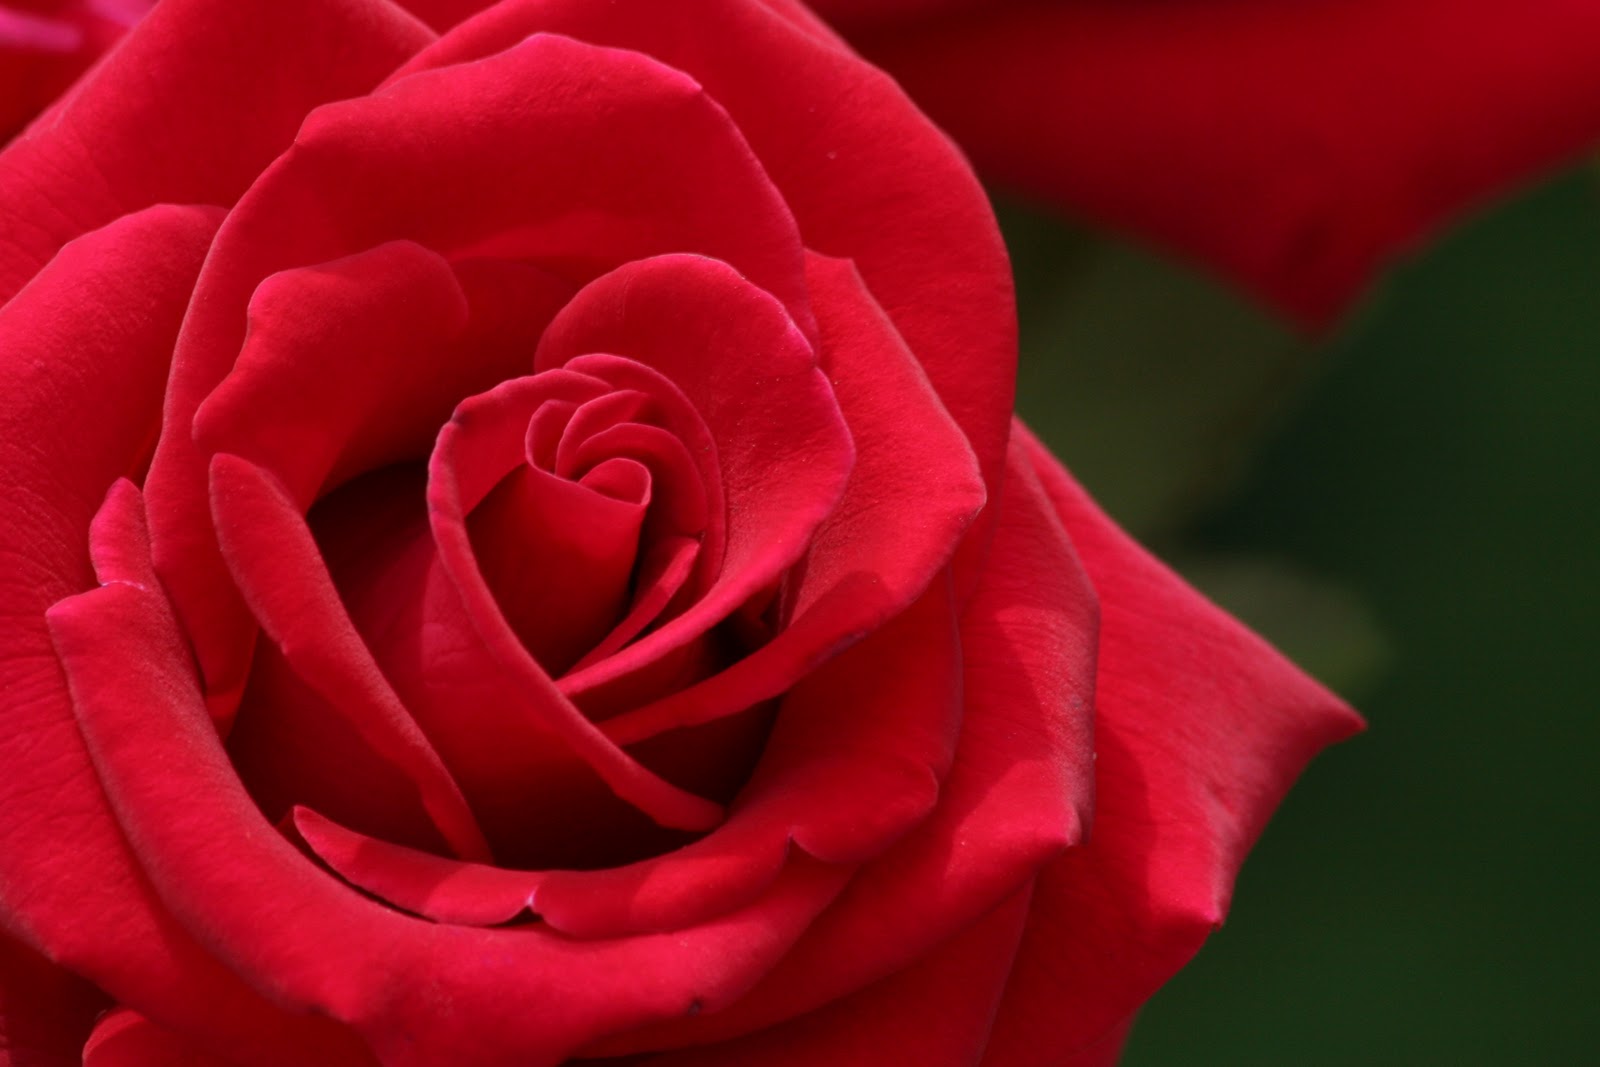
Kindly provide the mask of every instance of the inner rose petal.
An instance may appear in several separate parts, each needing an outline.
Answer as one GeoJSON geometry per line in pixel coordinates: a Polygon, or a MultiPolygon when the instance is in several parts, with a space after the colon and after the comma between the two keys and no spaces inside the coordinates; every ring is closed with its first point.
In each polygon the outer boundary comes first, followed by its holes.
{"type": "Polygon", "coordinates": [[[689,428],[697,443],[710,440],[697,414],[667,380],[640,366],[625,378],[640,388],[616,388],[606,378],[631,365],[616,357],[577,360],[562,370],[519,379],[462,403],[452,427],[442,434],[433,469],[460,489],[472,557],[458,560],[458,572],[470,579],[474,570],[492,593],[502,616],[546,674],[556,678],[581,659],[592,660],[597,651],[619,648],[657,621],[657,616],[682,591],[711,525],[706,485],[719,477],[713,464],[696,464],[683,441],[663,424],[689,428]]]}
{"type": "Polygon", "coordinates": [[[558,675],[612,630],[626,609],[644,519],[650,498],[650,474],[639,462],[619,457],[604,463],[575,482],[527,464],[508,474],[468,516],[468,527],[477,561],[504,615],[526,647],[547,671],[558,675]]]}

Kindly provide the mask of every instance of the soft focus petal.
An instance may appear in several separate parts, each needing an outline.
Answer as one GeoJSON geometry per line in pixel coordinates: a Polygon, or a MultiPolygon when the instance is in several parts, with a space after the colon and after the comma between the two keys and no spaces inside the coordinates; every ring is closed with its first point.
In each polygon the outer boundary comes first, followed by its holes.
{"type": "Polygon", "coordinates": [[[1143,2],[991,3],[945,18],[896,22],[854,38],[967,150],[984,177],[1046,199],[1085,219],[1130,230],[1220,270],[1312,327],[1329,322],[1385,267],[1459,213],[1586,152],[1600,142],[1600,6],[1588,0],[1194,0],[1143,2]]]}
{"type": "Polygon", "coordinates": [[[999,1067],[1047,1067],[1101,1042],[1190,958],[1225,915],[1238,867],[1284,793],[1313,754],[1360,729],[1360,721],[1338,699],[1304,675],[1248,630],[1196,593],[1109,522],[1043,447],[1019,426],[1033,464],[1102,599],[1096,718],[1096,816],[1090,840],[1051,863],[1036,885],[1029,926],[987,1060],[999,1067]]]}
{"type": "Polygon", "coordinates": [[[64,91],[151,6],[152,0],[122,0],[104,4],[78,0],[42,4],[25,2],[18,4],[0,4],[0,147],[64,91]]]}

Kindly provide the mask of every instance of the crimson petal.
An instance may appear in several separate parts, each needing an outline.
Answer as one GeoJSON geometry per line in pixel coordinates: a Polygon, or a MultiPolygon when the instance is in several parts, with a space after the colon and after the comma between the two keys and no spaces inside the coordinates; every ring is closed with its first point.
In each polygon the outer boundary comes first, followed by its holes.
{"type": "Polygon", "coordinates": [[[1041,876],[1034,896],[1029,931],[996,1029],[994,1062],[1001,1065],[1048,1063],[1114,1039],[1136,1008],[1189,959],[1226,913],[1236,872],[1269,816],[1304,765],[1318,750],[1359,730],[1361,722],[1346,706],[1144,552],[1101,513],[1052,456],[1019,424],[1017,434],[1103,600],[1096,731],[1098,808],[1092,840],[1055,861],[1041,876]],[[1102,964],[1113,955],[1122,962],[1112,970],[1102,964]]]}

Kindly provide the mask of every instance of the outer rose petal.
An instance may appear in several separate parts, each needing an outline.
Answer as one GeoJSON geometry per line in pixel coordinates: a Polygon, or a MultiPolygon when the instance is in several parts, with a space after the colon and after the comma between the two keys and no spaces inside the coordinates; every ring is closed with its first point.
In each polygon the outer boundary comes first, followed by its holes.
{"type": "Polygon", "coordinates": [[[1069,1056],[1111,1049],[1133,1011],[1188,960],[1227,911],[1235,874],[1270,814],[1312,755],[1359,730],[1362,722],[1339,701],[1238,623],[1196,593],[1108,521],[1050,454],[1019,424],[1017,431],[1102,600],[1096,727],[1097,814],[1091,839],[1053,862],[1037,882],[1028,929],[988,1053],[985,1067],[1054,1067],[1069,1056]]]}
{"type": "Polygon", "coordinates": [[[819,1067],[878,1067],[889,1064],[914,1064],[918,1067],[971,1067],[983,1053],[1004,984],[1026,922],[1028,895],[1026,889],[909,968],[818,1011],[741,1039],[651,1059],[651,1067],[819,1067]]]}
{"type": "MultiPolygon", "coordinates": [[[[1586,0],[1197,0],[1186,2],[1013,2],[987,3],[949,18],[899,22],[853,38],[965,147],[984,176],[1045,198],[1081,216],[1141,233],[1221,270],[1309,325],[1323,325],[1346,306],[1375,273],[1454,215],[1593,146],[1600,137],[1600,5],[1586,0]]],[[[861,7],[840,1],[825,10],[861,7]]]]}
{"type": "Polygon", "coordinates": [[[0,379],[7,384],[0,410],[0,554],[8,561],[0,577],[0,692],[6,693],[0,738],[0,921],[18,936],[128,1004],[164,1020],[175,1010],[202,1012],[201,1030],[211,1039],[250,1042],[241,1059],[268,1065],[303,1060],[339,1043],[331,1027],[321,1021],[287,1018],[237,981],[176,924],[156,898],[108,810],[74,721],[65,683],[52,654],[43,614],[53,601],[94,584],[83,549],[99,498],[117,477],[140,469],[152,445],[172,341],[217,220],[209,210],[163,206],[126,218],[71,244],[0,312],[0,379]]]}
{"type": "Polygon", "coordinates": [[[164,0],[107,61],[86,77],[52,114],[0,155],[0,302],[11,297],[64,242],[126,214],[162,202],[231,204],[270,160],[287,146],[309,110],[326,101],[366,91],[431,37],[425,27],[385,0],[164,0]]]}

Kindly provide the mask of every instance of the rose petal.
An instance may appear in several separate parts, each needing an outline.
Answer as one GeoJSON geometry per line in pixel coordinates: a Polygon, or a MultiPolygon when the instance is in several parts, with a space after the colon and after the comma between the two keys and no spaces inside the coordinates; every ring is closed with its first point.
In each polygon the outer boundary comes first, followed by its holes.
{"type": "Polygon", "coordinates": [[[569,284],[514,263],[469,261],[459,274],[445,258],[412,242],[396,241],[336,261],[275,273],[255,289],[249,304],[246,340],[230,373],[195,412],[193,436],[204,452],[230,452],[259,464],[281,480],[301,509],[347,478],[400,460],[425,458],[439,429],[458,401],[521,372],[546,322],[572,293],[569,284]]]}
{"type": "Polygon", "coordinates": [[[234,970],[270,991],[276,1002],[347,1021],[371,1041],[379,1060],[394,1067],[421,1067],[446,1062],[505,1062],[552,1067],[598,1036],[656,1020],[720,1009],[766,972],[837,893],[849,872],[812,861],[793,861],[768,893],[750,907],[686,931],[629,939],[581,942],[536,930],[496,931],[430,924],[389,911],[342,886],[314,866],[264,821],[233,773],[207,715],[170,608],[155,588],[113,580],[100,588],[59,602],[48,613],[51,635],[72,687],[75,712],[107,795],[167,903],[200,931],[234,970]]]}
{"type": "Polygon", "coordinates": [[[1094,676],[1096,600],[1072,548],[1034,476],[1019,440],[1001,498],[990,505],[997,513],[991,564],[961,617],[962,660],[966,678],[965,709],[953,765],[927,818],[865,867],[772,973],[743,999],[721,1012],[597,1043],[590,1053],[616,1054],[726,1040],[808,1012],[909,966],[1032,881],[1041,867],[1079,839],[1087,823],[1094,777],[1090,721],[1094,676]]]}
{"type": "Polygon", "coordinates": [[[950,18],[897,26],[857,39],[966,150],[985,176],[1041,196],[1091,220],[1128,228],[1221,270],[1310,326],[1325,326],[1383,269],[1455,215],[1589,150],[1600,136],[1600,8],[1586,0],[1489,0],[1465,7],[1454,0],[1326,0],[1285,4],[1274,0],[1213,0],[1205,3],[989,3],[950,18]]]}
{"type": "Polygon", "coordinates": [[[233,1067],[237,1060],[207,1054],[175,1034],[156,1025],[143,1016],[124,1008],[118,1008],[106,1014],[98,1021],[81,1054],[81,1067],[233,1067]]]}
{"type": "Polygon", "coordinates": [[[367,91],[432,37],[425,28],[394,5],[373,0],[164,0],[103,64],[97,67],[49,117],[0,155],[0,301],[8,299],[68,240],[122,216],[161,202],[230,205],[271,159],[288,146],[306,113],[318,104],[367,91]]]}
{"type": "Polygon", "coordinates": [[[467,517],[474,555],[500,609],[525,648],[551,674],[561,674],[616,626],[626,611],[645,515],[651,499],[650,471],[632,459],[613,459],[594,470],[615,480],[628,470],[635,485],[604,491],[592,486],[590,476],[576,482],[526,464],[506,477],[467,517]]]}
{"type": "Polygon", "coordinates": [[[1360,729],[1360,721],[1347,707],[1149,556],[1107,520],[1046,450],[1019,425],[1019,437],[1103,600],[1096,728],[1098,809],[1091,841],[1054,861],[1036,885],[1030,925],[994,1038],[996,1064],[1052,1064],[1122,1026],[1134,1010],[1187,961],[1226,913],[1236,871],[1274,808],[1311,755],[1360,729]],[[1109,970],[1102,963],[1113,955],[1120,963],[1109,970]]]}
{"type": "MultiPolygon", "coordinates": [[[[513,380],[463,402],[440,433],[429,465],[428,492],[429,524],[437,551],[420,573],[443,575],[455,595],[435,600],[436,610],[423,613],[428,629],[421,639],[439,645],[469,641],[464,651],[484,668],[476,684],[498,679],[505,729],[483,734],[481,720],[470,724],[478,734],[468,750],[486,755],[486,743],[502,747],[501,766],[507,754],[522,778],[534,778],[531,763],[551,739],[598,775],[616,794],[664,827],[696,831],[708,829],[722,819],[720,806],[674,786],[644,768],[605,737],[555,685],[522,644],[497,605],[474,557],[466,517],[521,458],[525,429],[535,406],[545,398],[551,375],[563,382],[575,372],[557,371],[513,380]]],[[[466,662],[455,652],[436,657],[458,677],[466,662]]],[[[460,708],[476,705],[459,703],[444,709],[460,720],[460,708]]],[[[468,775],[482,785],[482,761],[468,775]]]]}
{"type": "MultiPolygon", "coordinates": [[[[586,871],[515,871],[467,864],[374,840],[308,811],[296,812],[296,825],[315,853],[352,883],[406,910],[444,922],[493,925],[534,911],[554,929],[584,938],[681,929],[748,905],[771,886],[790,854],[790,843],[827,862],[853,864],[872,858],[927,815],[949,768],[960,718],[960,655],[956,640],[953,600],[946,580],[900,617],[805,680],[786,700],[759,767],[729,820],[711,834],[671,852],[623,867],[586,871]]],[[[561,810],[528,813],[528,818],[561,819],[561,810]]]]}
{"type": "Polygon", "coordinates": [[[971,1067],[982,1055],[999,999],[1026,920],[1028,895],[1025,890],[908,968],[802,1018],[732,1041],[651,1058],[651,1067],[743,1067],[752,1063],[765,1067],[873,1067],[892,1062],[931,1067],[971,1067]]]}
{"type": "MultiPolygon", "coordinates": [[[[1009,265],[986,198],[960,154],[916,109],[892,80],[798,19],[743,0],[618,0],[600,5],[585,0],[505,0],[423,51],[396,76],[493,55],[533,33],[560,33],[597,44],[638,50],[694,77],[733,118],[794,213],[807,248],[853,261],[974,448],[987,485],[997,485],[1004,462],[1014,385],[1016,336],[1009,265]],[[774,69],[784,70],[782,91],[774,91],[774,69]]],[[[720,257],[782,299],[785,294],[729,256],[720,257]]]]}
{"type": "MultiPolygon", "coordinates": [[[[841,499],[811,537],[786,599],[787,624],[770,642],[704,683],[684,687],[655,702],[607,721],[602,728],[618,743],[631,744],[668,730],[707,721],[779,694],[838,649],[881,626],[914,600],[949,559],[986,496],[973,453],[906,347],[849,264],[812,255],[807,270],[822,335],[822,365],[859,450],[841,499]]],[[[754,456],[790,455],[791,464],[769,464],[785,476],[793,464],[814,464],[811,449],[780,441],[754,456]]]]}
{"type": "Polygon", "coordinates": [[[562,690],[575,698],[604,687],[706,631],[780,576],[805,552],[815,530],[835,508],[854,462],[850,433],[812,348],[779,303],[723,263],[697,256],[668,256],[631,263],[591,283],[559,314],[540,342],[534,366],[539,369],[558,367],[588,352],[612,353],[649,366],[673,382],[703,418],[716,445],[728,515],[725,547],[714,583],[686,611],[615,654],[561,680],[562,690]]]}
{"type": "MultiPolygon", "coordinates": [[[[390,688],[348,618],[308,528],[281,484],[249,461],[224,453],[213,457],[212,494],[220,545],[241,591],[266,632],[295,673],[323,699],[322,710],[343,717],[368,746],[377,765],[400,774],[415,793],[407,799],[422,810],[443,839],[459,855],[474,859],[488,859],[490,850],[453,776],[390,688]]],[[[396,819],[401,797],[382,797],[378,817],[387,821],[396,819]]]]}
{"type": "Polygon", "coordinates": [[[242,1040],[250,1045],[242,1056],[265,1067],[311,1060],[348,1045],[325,1021],[287,1018],[219,965],[171,917],[153,893],[107,808],[80,736],[44,624],[43,612],[56,599],[94,585],[84,548],[99,499],[118,477],[141,468],[159,420],[161,390],[174,335],[217,220],[211,211],[164,206],[134,215],[72,243],[0,312],[0,353],[7,387],[0,415],[0,542],[10,563],[0,584],[0,608],[9,622],[0,632],[0,687],[7,693],[6,726],[0,746],[0,883],[6,926],[63,965],[88,978],[120,1001],[161,1020],[199,1009],[193,1030],[213,1048],[242,1040]]]}

